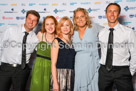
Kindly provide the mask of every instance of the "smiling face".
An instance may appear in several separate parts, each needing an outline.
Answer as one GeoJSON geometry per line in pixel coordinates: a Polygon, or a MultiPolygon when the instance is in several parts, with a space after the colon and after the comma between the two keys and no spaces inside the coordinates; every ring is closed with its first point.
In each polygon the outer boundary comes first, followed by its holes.
{"type": "Polygon", "coordinates": [[[85,14],[81,11],[77,11],[75,14],[75,18],[76,24],[79,28],[82,28],[87,26],[87,22],[85,14]]]}
{"type": "Polygon", "coordinates": [[[119,13],[119,8],[115,5],[110,5],[107,9],[106,16],[109,24],[111,24],[116,25],[118,22],[118,18],[120,14],[119,13]]]}
{"type": "Polygon", "coordinates": [[[53,19],[51,18],[47,18],[45,21],[45,26],[46,32],[51,34],[54,33],[55,29],[55,23],[53,19]]]}
{"type": "Polygon", "coordinates": [[[68,35],[70,33],[71,29],[70,24],[68,20],[67,19],[61,27],[61,30],[62,34],[68,35]]]}
{"type": "Polygon", "coordinates": [[[35,26],[37,25],[38,21],[38,17],[32,14],[30,14],[26,17],[24,27],[25,27],[27,32],[28,32],[32,31],[35,26]]]}

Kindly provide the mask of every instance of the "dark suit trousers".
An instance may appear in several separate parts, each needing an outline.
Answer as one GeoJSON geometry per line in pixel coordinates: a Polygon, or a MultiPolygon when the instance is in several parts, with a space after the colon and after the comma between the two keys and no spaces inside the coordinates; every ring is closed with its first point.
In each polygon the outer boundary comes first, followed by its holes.
{"type": "Polygon", "coordinates": [[[129,67],[124,68],[120,66],[120,68],[115,68],[117,69],[113,68],[109,73],[106,69],[105,66],[101,65],[100,69],[99,70],[99,79],[98,83],[99,87],[99,91],[112,91],[113,84],[115,84],[115,85],[117,89],[117,91],[133,91],[132,77],[130,71],[129,72],[129,67]]]}
{"type": "Polygon", "coordinates": [[[26,84],[30,73],[30,69],[27,65],[25,69],[21,69],[21,66],[17,67],[13,67],[8,65],[1,65],[0,68],[0,91],[9,91],[12,84],[13,87],[13,91],[25,91],[26,84]]]}

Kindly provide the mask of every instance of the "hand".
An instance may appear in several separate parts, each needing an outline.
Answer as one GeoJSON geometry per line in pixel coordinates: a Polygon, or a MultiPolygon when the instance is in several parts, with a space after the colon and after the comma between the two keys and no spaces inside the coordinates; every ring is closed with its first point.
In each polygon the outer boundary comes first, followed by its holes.
{"type": "Polygon", "coordinates": [[[59,91],[59,84],[58,83],[54,83],[53,86],[53,91],[59,91]]]}

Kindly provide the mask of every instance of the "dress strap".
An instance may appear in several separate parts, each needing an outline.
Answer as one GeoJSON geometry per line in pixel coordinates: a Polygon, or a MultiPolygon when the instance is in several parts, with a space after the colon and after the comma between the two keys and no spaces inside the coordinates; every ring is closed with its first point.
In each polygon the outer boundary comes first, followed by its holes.
{"type": "Polygon", "coordinates": [[[43,42],[43,37],[44,33],[42,33],[42,40],[43,42]]]}

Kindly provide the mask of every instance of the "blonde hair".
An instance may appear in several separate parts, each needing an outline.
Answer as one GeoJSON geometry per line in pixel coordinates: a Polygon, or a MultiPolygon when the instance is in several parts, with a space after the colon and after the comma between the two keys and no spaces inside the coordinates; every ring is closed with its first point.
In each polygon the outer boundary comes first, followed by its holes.
{"type": "Polygon", "coordinates": [[[45,21],[49,18],[53,19],[53,20],[55,24],[55,32],[56,34],[56,30],[58,22],[57,21],[55,17],[53,16],[46,16],[42,24],[42,28],[41,31],[42,33],[46,32],[45,25],[45,21]]]}
{"type": "Polygon", "coordinates": [[[62,35],[61,28],[65,22],[66,21],[68,21],[70,25],[70,31],[69,36],[70,40],[72,35],[73,35],[73,25],[70,19],[66,16],[65,16],[61,18],[58,24],[57,29],[57,36],[60,38],[62,38],[62,35]]]}
{"type": "Polygon", "coordinates": [[[91,23],[92,25],[88,12],[85,10],[87,9],[81,8],[76,8],[78,9],[74,10],[73,20],[74,30],[78,30],[78,26],[77,26],[75,18],[77,16],[75,16],[78,11],[80,11],[84,13],[86,17],[87,24],[85,24],[89,27],[87,28],[91,28],[92,27],[91,23]]]}

